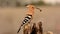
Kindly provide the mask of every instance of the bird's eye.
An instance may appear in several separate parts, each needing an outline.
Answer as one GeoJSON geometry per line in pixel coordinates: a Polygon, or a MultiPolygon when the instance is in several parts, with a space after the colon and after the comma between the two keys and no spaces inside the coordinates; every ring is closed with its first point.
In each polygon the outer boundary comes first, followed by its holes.
{"type": "Polygon", "coordinates": [[[32,8],[34,8],[33,6],[32,8]]]}

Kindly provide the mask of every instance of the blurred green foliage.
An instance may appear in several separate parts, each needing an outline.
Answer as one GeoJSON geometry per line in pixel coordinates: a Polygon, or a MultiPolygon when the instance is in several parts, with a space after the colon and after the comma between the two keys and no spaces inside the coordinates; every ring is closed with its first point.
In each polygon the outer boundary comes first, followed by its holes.
{"type": "Polygon", "coordinates": [[[16,2],[16,7],[20,7],[22,5],[18,2],[16,2]]]}
{"type": "Polygon", "coordinates": [[[33,3],[31,4],[42,6],[43,5],[47,5],[42,1],[40,1],[36,3],[31,2],[33,3]]]}
{"type": "MultiPolygon", "coordinates": [[[[38,1],[40,2],[32,2],[29,4],[38,5],[38,6],[47,5],[42,1],[38,1]]],[[[22,6],[19,2],[16,2],[16,5],[17,7],[22,6]]],[[[26,5],[26,4],[25,3],[25,5],[26,5]]]]}

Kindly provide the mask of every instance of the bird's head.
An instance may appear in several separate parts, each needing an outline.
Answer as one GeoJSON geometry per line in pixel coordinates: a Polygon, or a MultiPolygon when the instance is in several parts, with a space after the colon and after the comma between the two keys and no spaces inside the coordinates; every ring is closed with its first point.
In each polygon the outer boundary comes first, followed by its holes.
{"type": "Polygon", "coordinates": [[[38,8],[31,4],[30,4],[26,6],[28,9],[34,9],[32,10],[37,9],[41,11],[39,12],[43,11],[39,8],[38,8]]]}
{"type": "Polygon", "coordinates": [[[35,6],[31,4],[30,4],[26,6],[27,8],[31,9],[35,9],[35,6]]]}

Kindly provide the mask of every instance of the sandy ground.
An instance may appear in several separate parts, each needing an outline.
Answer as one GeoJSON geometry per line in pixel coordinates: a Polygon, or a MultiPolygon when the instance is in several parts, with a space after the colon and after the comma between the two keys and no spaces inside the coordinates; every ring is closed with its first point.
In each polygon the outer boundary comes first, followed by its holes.
{"type": "MultiPolygon", "coordinates": [[[[21,7],[19,8],[0,8],[0,34],[16,34],[17,31],[23,19],[24,19],[27,8],[25,7],[21,7]]],[[[39,12],[39,10],[35,10],[34,18],[33,19],[31,24],[34,23],[39,23],[37,22],[42,21],[43,23],[43,29],[46,34],[47,31],[51,31],[55,34],[60,34],[60,26],[59,28],[60,24],[60,7],[58,6],[42,6],[40,7],[42,10],[42,12],[39,12]]],[[[22,31],[23,33],[23,28],[19,33],[19,34],[23,34],[22,31]]]]}

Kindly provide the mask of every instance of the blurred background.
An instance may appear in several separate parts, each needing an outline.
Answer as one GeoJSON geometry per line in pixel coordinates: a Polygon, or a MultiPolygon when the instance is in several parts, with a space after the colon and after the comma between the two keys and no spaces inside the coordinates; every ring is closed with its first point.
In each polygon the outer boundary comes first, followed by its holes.
{"type": "Polygon", "coordinates": [[[23,6],[27,4],[31,4],[38,5],[60,5],[60,0],[0,0],[0,6],[7,6],[5,7],[11,6],[18,7],[19,6],[23,6]]]}
{"type": "MultiPolygon", "coordinates": [[[[34,23],[39,23],[37,22],[42,21],[43,25],[43,28],[44,34],[48,32],[46,31],[50,31],[54,33],[55,34],[60,34],[60,0],[0,0],[0,34],[18,34],[16,33],[20,26],[23,19],[24,19],[26,11],[27,11],[27,8],[24,6],[27,4],[32,4],[41,9],[42,9],[42,12],[39,12],[39,10],[35,10],[34,18],[33,19],[31,24],[34,23]]],[[[23,34],[23,30],[22,28],[19,34],[23,34]]]]}

